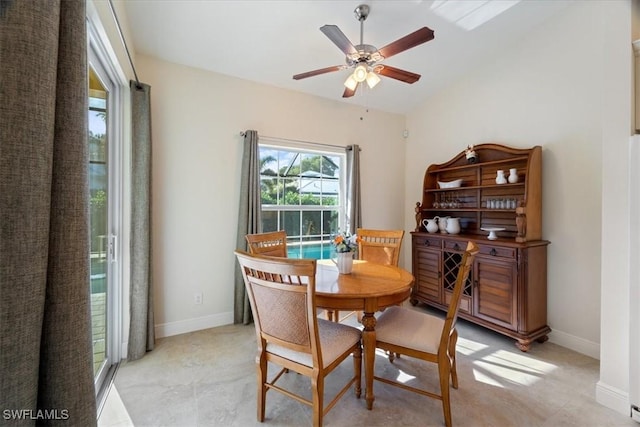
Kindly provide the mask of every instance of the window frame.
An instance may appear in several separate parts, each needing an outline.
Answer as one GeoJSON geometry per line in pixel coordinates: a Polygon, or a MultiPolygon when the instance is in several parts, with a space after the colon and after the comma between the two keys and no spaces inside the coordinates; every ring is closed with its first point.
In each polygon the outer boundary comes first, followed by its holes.
{"type": "MultiPolygon", "coordinates": [[[[311,242],[320,244],[324,247],[331,244],[331,240],[323,239],[322,235],[332,235],[344,229],[346,217],[346,152],[344,147],[321,144],[307,143],[261,137],[259,144],[259,157],[261,158],[262,148],[294,152],[304,155],[325,155],[339,158],[338,166],[340,173],[338,179],[338,205],[283,205],[277,204],[265,205],[261,203],[261,212],[278,212],[278,216],[282,212],[301,212],[301,215],[309,211],[323,212],[329,210],[335,210],[338,215],[338,228],[334,230],[322,230],[315,240],[306,240],[304,234],[287,236],[288,246],[300,246],[307,245],[311,242]]],[[[264,225],[264,214],[261,224],[262,228],[264,225]]],[[[298,253],[301,257],[303,252],[299,249],[298,253]]],[[[260,174],[260,182],[264,175],[260,174]]],[[[278,225],[282,221],[279,216],[278,225]]],[[[321,253],[318,259],[323,258],[321,253]]]]}

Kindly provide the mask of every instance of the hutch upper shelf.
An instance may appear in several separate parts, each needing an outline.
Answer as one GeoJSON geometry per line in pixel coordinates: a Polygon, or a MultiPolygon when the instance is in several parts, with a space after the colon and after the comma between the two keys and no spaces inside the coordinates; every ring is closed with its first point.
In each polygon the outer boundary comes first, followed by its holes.
{"type": "Polygon", "coordinates": [[[447,163],[430,165],[424,175],[422,202],[416,205],[416,231],[425,231],[422,220],[428,218],[448,216],[460,218],[461,234],[486,235],[482,228],[503,228],[498,237],[515,239],[518,243],[541,239],[542,230],[541,217],[542,184],[541,179],[541,146],[536,146],[529,149],[518,149],[496,144],[482,144],[474,147],[477,157],[476,163],[469,163],[463,151],[447,163]],[[496,184],[496,178],[499,170],[507,174],[513,169],[517,175],[518,181],[514,183],[496,184]],[[453,188],[441,188],[439,182],[449,182],[461,179],[461,186],[453,188]]]}

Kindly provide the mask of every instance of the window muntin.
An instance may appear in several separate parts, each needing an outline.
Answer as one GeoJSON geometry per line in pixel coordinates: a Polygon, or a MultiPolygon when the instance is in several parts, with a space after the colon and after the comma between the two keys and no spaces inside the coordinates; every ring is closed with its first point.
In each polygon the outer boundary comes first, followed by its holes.
{"type": "Polygon", "coordinates": [[[263,232],[285,230],[287,234],[288,256],[299,258],[329,258],[331,250],[331,235],[336,233],[340,228],[344,208],[342,200],[344,154],[335,152],[312,151],[297,148],[273,146],[260,144],[260,173],[263,232]]]}

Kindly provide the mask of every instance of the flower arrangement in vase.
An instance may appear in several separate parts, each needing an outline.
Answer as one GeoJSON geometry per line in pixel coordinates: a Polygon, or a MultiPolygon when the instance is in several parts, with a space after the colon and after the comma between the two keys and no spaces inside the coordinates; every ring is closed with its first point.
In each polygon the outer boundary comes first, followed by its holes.
{"type": "Polygon", "coordinates": [[[352,272],[353,260],[353,256],[356,251],[360,240],[356,234],[352,235],[348,233],[338,233],[333,239],[333,243],[336,253],[336,259],[332,258],[333,263],[336,265],[340,274],[349,274],[352,272]]]}
{"type": "Polygon", "coordinates": [[[360,240],[358,236],[354,234],[353,235],[347,232],[339,232],[333,239],[333,245],[337,253],[355,252],[358,247],[358,243],[360,240]]]}

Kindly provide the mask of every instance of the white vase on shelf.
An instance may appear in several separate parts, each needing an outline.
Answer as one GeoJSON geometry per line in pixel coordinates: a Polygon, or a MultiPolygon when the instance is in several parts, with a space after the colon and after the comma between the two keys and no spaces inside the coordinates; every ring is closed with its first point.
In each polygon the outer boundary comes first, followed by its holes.
{"type": "Polygon", "coordinates": [[[507,178],[505,177],[504,170],[497,170],[496,183],[497,184],[506,184],[507,182],[507,178]]]}
{"type": "Polygon", "coordinates": [[[519,178],[517,173],[517,169],[515,168],[511,168],[510,171],[510,173],[508,177],[508,182],[514,184],[512,183],[517,183],[519,178]]]}

